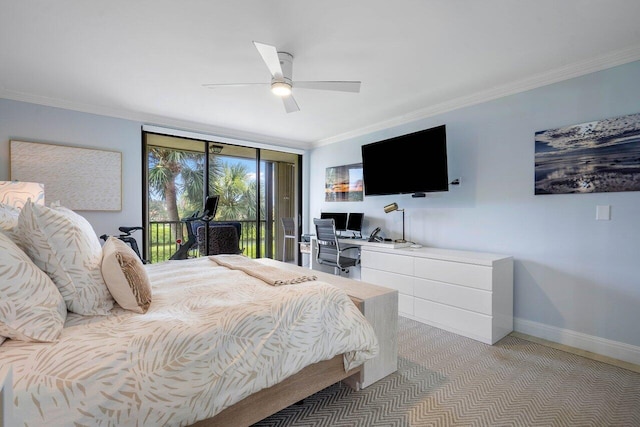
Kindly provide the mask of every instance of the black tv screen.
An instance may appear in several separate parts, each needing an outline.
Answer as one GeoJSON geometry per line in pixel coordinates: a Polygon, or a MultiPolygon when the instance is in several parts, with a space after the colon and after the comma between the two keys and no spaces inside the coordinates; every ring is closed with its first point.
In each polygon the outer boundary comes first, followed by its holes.
{"type": "Polygon", "coordinates": [[[368,144],[362,146],[364,193],[370,195],[414,194],[414,196],[422,196],[427,192],[437,192],[448,191],[448,177],[446,139],[446,125],[436,127],[368,144]]]}
{"type": "Polygon", "coordinates": [[[336,231],[346,231],[348,215],[346,212],[342,213],[334,212],[321,212],[321,219],[334,219],[334,222],[336,231]]]}

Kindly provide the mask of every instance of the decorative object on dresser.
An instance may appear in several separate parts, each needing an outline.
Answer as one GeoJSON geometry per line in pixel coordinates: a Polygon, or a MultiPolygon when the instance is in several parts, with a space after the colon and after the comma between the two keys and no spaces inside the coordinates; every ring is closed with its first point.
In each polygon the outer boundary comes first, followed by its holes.
{"type": "Polygon", "coordinates": [[[513,330],[513,259],[509,256],[487,253],[422,247],[418,249],[410,248],[389,249],[377,246],[364,246],[361,251],[361,276],[363,281],[393,287],[399,291],[399,314],[488,344],[494,344],[513,330]]]}

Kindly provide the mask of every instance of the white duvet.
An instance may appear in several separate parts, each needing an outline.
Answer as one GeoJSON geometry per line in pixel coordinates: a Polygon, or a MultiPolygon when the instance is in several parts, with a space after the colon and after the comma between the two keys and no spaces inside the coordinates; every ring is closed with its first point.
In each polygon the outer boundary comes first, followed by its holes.
{"type": "Polygon", "coordinates": [[[153,300],[149,311],[143,315],[115,308],[112,315],[88,317],[69,313],[60,341],[53,344],[28,343],[9,340],[0,345],[0,363],[13,365],[15,415],[21,426],[184,426],[210,417],[254,392],[279,382],[310,364],[345,353],[345,369],[356,367],[377,353],[377,340],[371,327],[344,292],[326,283],[315,281],[277,287],[271,286],[242,272],[216,265],[206,257],[183,261],[173,261],[147,266],[153,286],[153,300]]]}

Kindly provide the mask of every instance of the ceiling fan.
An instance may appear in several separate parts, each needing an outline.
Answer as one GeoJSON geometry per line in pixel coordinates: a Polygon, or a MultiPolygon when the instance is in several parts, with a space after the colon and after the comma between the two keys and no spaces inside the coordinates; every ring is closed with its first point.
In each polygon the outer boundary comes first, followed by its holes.
{"type": "Polygon", "coordinates": [[[292,76],[293,55],[286,52],[278,52],[275,46],[252,41],[266,65],[271,75],[271,83],[248,83],[226,84],[204,84],[203,86],[211,88],[225,86],[270,85],[273,93],[282,98],[286,112],[289,113],[299,111],[298,105],[293,97],[292,93],[293,89],[309,89],[337,91],[358,93],[360,90],[361,81],[293,81],[292,76]]]}

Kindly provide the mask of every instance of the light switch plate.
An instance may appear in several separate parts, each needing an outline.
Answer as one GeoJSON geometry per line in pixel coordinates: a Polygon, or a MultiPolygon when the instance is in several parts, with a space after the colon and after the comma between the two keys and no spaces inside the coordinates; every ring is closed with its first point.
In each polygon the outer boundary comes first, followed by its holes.
{"type": "Polygon", "coordinates": [[[596,220],[607,220],[607,221],[611,219],[611,206],[609,205],[597,205],[596,208],[596,220]]]}

